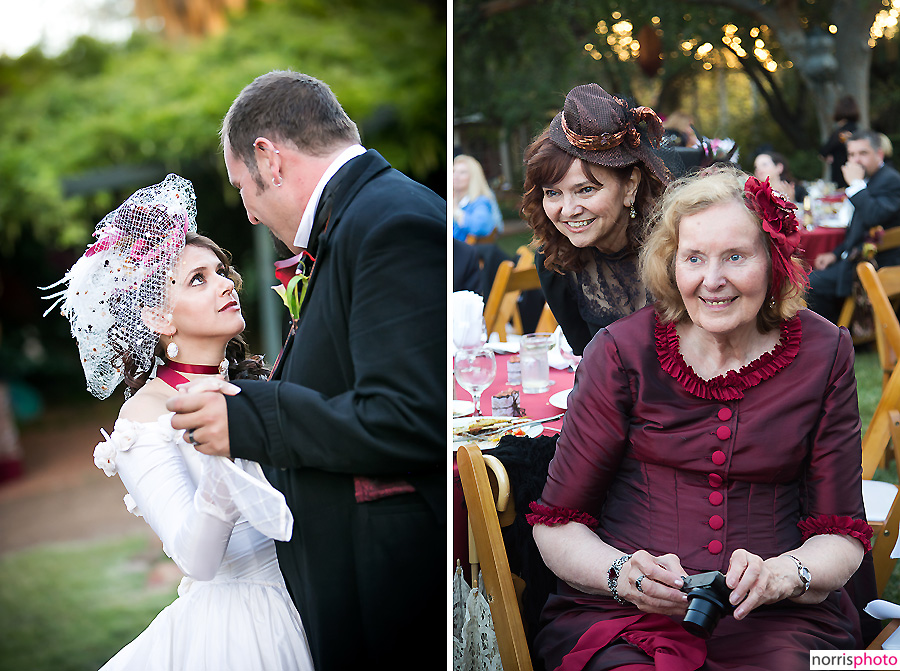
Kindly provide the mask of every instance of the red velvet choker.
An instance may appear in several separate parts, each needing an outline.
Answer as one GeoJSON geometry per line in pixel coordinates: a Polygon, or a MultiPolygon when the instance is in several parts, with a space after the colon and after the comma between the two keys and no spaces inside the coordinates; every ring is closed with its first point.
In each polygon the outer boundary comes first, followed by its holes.
{"type": "Polygon", "coordinates": [[[166,361],[166,363],[157,367],[157,377],[162,380],[174,389],[177,385],[189,382],[187,378],[179,373],[188,373],[210,375],[221,374],[223,366],[207,365],[186,364],[172,361],[166,361]]]}

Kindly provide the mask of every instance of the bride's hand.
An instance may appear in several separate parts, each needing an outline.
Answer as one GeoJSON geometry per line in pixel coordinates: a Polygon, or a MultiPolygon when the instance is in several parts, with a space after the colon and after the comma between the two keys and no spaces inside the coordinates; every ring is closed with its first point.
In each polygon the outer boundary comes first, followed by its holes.
{"type": "Polygon", "coordinates": [[[226,381],[223,377],[217,375],[212,377],[206,377],[197,379],[177,385],[176,389],[180,393],[199,393],[209,391],[217,391],[227,395],[235,395],[240,392],[240,388],[226,381]]]}

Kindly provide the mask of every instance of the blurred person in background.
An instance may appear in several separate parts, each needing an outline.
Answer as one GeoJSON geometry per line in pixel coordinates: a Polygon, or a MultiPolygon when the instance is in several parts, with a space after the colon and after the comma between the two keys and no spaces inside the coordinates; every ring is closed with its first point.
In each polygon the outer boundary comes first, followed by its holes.
{"type": "MultiPolygon", "coordinates": [[[[814,270],[809,277],[810,289],[807,300],[810,309],[836,323],[844,300],[851,294],[856,274],[855,270],[862,248],[871,228],[881,226],[886,229],[900,225],[900,173],[884,163],[884,152],[879,134],[869,130],[859,130],[847,142],[848,159],[841,169],[848,186],[845,192],[852,208],[852,214],[845,238],[834,250],[820,254],[813,261],[814,270]]],[[[879,266],[900,264],[900,249],[890,249],[875,255],[874,260],[879,266]]]]}
{"type": "Polygon", "coordinates": [[[465,241],[469,235],[479,238],[487,237],[495,232],[499,234],[503,232],[503,221],[497,201],[486,180],[481,164],[473,157],[466,155],[458,155],[453,160],[453,238],[465,241]]]}
{"type": "Polygon", "coordinates": [[[758,153],[754,160],[754,176],[761,181],[768,179],[773,189],[787,196],[790,201],[797,203],[802,203],[806,195],[806,189],[794,179],[787,160],[782,154],[772,151],[758,153]]]}
{"type": "Polygon", "coordinates": [[[860,114],[859,107],[853,96],[845,95],[836,101],[833,117],[835,125],[832,133],[819,150],[819,154],[828,165],[829,180],[839,188],[846,188],[848,185],[841,170],[843,165],[847,162],[848,154],[847,143],[853,133],[857,131],[860,114]]]}

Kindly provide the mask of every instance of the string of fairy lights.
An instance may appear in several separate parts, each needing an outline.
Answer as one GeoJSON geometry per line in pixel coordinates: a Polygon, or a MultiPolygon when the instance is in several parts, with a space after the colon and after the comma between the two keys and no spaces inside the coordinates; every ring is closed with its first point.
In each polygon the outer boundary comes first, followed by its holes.
{"type": "MultiPolygon", "coordinates": [[[[740,59],[745,59],[751,54],[768,72],[774,72],[780,68],[790,69],[794,64],[789,60],[776,62],[768,45],[775,41],[773,33],[766,25],[755,26],[749,29],[749,40],[738,35],[740,29],[735,24],[727,24],[722,27],[721,46],[694,38],[681,41],[677,48],[701,62],[703,69],[710,70],[715,66],[734,68],[740,67],[740,59]]],[[[596,61],[604,59],[604,45],[609,48],[613,56],[624,62],[639,57],[641,48],[640,40],[634,35],[634,25],[617,10],[610,15],[611,21],[599,20],[593,30],[598,36],[597,40],[584,44],[584,50],[596,61]]],[[[892,39],[898,34],[900,19],[900,0],[882,0],[884,9],[878,12],[870,29],[869,46],[874,47],[879,39],[892,39]]],[[[654,16],[651,20],[651,28],[661,39],[660,17],[654,16]]],[[[832,24],[822,27],[832,34],[837,34],[838,26],[832,24]]],[[[802,16],[801,23],[807,28],[808,19],[802,16]]],[[[683,18],[685,22],[691,21],[691,16],[687,13],[683,18]]]]}

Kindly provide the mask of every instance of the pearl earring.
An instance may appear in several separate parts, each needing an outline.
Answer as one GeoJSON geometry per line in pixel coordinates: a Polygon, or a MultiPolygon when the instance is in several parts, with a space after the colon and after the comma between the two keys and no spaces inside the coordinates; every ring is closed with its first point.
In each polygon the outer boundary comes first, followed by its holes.
{"type": "Polygon", "coordinates": [[[170,360],[174,359],[179,353],[179,349],[176,343],[173,341],[168,344],[166,348],[166,352],[167,356],[170,360]]]}
{"type": "Polygon", "coordinates": [[[631,220],[636,218],[636,212],[633,204],[631,204],[630,207],[630,216],[631,220]]]}

